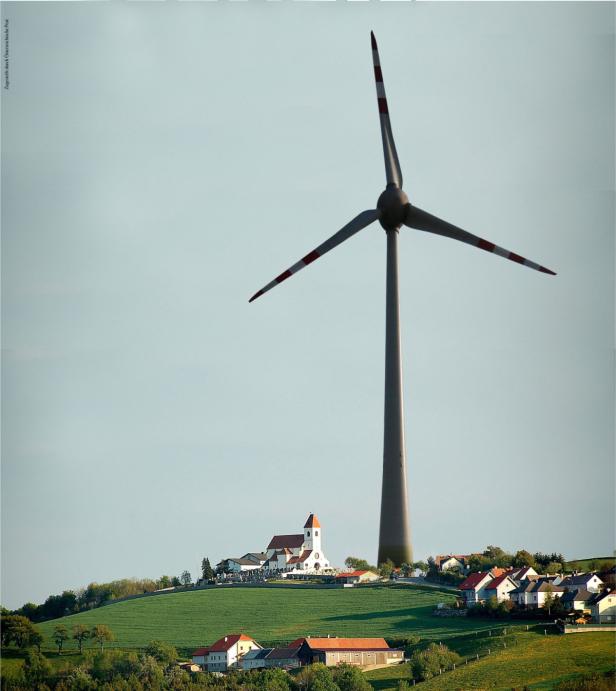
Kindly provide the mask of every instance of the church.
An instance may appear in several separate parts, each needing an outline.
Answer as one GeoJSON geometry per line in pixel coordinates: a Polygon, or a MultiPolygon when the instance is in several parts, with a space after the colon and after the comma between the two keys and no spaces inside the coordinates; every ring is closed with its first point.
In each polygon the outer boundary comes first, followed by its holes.
{"type": "Polygon", "coordinates": [[[303,533],[288,535],[276,535],[271,538],[265,553],[267,558],[263,568],[269,571],[280,571],[290,573],[315,573],[330,569],[330,565],[322,549],[322,531],[320,523],[316,515],[311,512],[304,526],[303,533]]]}

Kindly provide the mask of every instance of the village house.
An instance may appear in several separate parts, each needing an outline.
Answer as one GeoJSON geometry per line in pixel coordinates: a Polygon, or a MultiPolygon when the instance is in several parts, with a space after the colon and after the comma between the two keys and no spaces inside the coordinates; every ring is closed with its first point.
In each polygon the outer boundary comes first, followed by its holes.
{"type": "Polygon", "coordinates": [[[534,568],[529,566],[525,566],[517,569],[513,569],[507,572],[509,577],[514,581],[518,583],[525,580],[531,580],[539,577],[539,575],[534,568]]]}
{"type": "Polygon", "coordinates": [[[441,572],[452,571],[456,571],[462,574],[466,573],[469,569],[468,560],[473,556],[481,556],[478,554],[470,554],[462,555],[460,554],[456,555],[451,554],[447,555],[437,555],[434,560],[437,570],[441,572]]]}
{"type": "Polygon", "coordinates": [[[461,592],[467,607],[473,606],[487,599],[485,587],[494,579],[490,572],[481,573],[477,572],[469,575],[459,586],[461,592]]]}
{"type": "Polygon", "coordinates": [[[341,663],[345,663],[362,667],[403,663],[404,659],[404,651],[391,648],[383,638],[306,638],[299,650],[298,656],[303,664],[323,663],[328,666],[335,666],[341,663]]]}
{"type": "Polygon", "coordinates": [[[616,590],[607,590],[595,594],[588,602],[593,623],[604,624],[616,622],[616,590]]]}
{"type": "Polygon", "coordinates": [[[576,589],[565,591],[560,600],[565,611],[570,612],[583,612],[590,609],[587,604],[593,596],[593,594],[583,588],[576,588],[576,589]]]}
{"type": "Polygon", "coordinates": [[[261,649],[262,647],[253,639],[243,634],[231,634],[220,639],[208,647],[199,648],[193,652],[192,658],[192,662],[201,666],[205,671],[212,672],[225,672],[239,667],[239,663],[243,656],[253,649],[261,649]]]}
{"type": "Polygon", "coordinates": [[[485,594],[487,599],[495,597],[498,602],[509,600],[509,593],[515,590],[517,587],[516,583],[509,577],[507,573],[504,573],[490,581],[484,586],[485,594]]]}
{"type": "Polygon", "coordinates": [[[591,592],[599,592],[601,586],[603,582],[596,573],[584,573],[566,577],[561,580],[558,585],[562,587],[566,587],[570,589],[577,588],[583,588],[591,592]]]}

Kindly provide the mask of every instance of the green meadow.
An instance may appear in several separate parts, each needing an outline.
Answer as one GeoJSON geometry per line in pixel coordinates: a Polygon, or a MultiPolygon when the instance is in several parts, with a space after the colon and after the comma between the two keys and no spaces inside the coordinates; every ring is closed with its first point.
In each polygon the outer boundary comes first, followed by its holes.
{"type": "MultiPolygon", "coordinates": [[[[567,635],[543,635],[539,627],[528,633],[516,626],[511,635],[495,637],[489,640],[472,636],[463,636],[451,639],[445,643],[470,661],[456,669],[420,684],[421,691],[467,689],[507,689],[527,687],[535,689],[552,689],[559,682],[593,672],[599,673],[613,671],[616,637],[614,633],[591,633],[567,635]],[[489,646],[491,654],[476,661],[472,659],[475,654],[485,655],[489,646]]],[[[377,691],[395,690],[401,679],[410,680],[410,664],[406,664],[395,667],[367,672],[366,676],[377,691]]]]}
{"type": "Polygon", "coordinates": [[[39,625],[47,640],[45,647],[51,647],[50,635],[58,622],[69,628],[78,623],[90,627],[96,624],[106,624],[116,635],[116,647],[133,648],[145,646],[150,640],[161,639],[183,648],[206,645],[229,633],[246,633],[262,643],[281,643],[302,636],[380,636],[399,639],[415,632],[425,639],[438,640],[476,629],[495,628],[493,623],[463,618],[442,618],[431,615],[438,602],[453,602],[452,593],[430,588],[399,585],[390,586],[341,589],[263,588],[220,588],[154,596],[120,602],[39,625]]]}

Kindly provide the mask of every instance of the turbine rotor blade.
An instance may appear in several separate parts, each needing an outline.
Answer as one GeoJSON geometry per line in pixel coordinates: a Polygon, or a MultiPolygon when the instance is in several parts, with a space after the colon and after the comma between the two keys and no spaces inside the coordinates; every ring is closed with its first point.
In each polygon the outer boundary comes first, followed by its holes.
{"type": "Polygon", "coordinates": [[[371,32],[371,40],[377,97],[384,154],[387,184],[395,184],[402,189],[403,179],[402,174],[395,146],[389,115],[388,107],[380,61],[376,40],[373,32],[371,32]]]}
{"type": "Polygon", "coordinates": [[[373,210],[367,210],[362,212],[327,240],[302,258],[296,263],[258,291],[250,298],[249,303],[299,271],[355,234],[376,220],[380,217],[380,212],[377,208],[373,210]]]}
{"type": "Polygon", "coordinates": [[[553,275],[557,273],[532,261],[461,229],[408,203],[407,214],[403,224],[409,227],[447,237],[466,243],[541,272],[553,275]]]}

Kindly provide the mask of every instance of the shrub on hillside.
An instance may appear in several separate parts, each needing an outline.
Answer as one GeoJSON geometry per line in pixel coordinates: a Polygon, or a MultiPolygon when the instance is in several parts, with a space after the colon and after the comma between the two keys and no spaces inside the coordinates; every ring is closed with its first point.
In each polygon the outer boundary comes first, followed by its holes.
{"type": "Polygon", "coordinates": [[[615,687],[615,673],[612,672],[602,675],[595,673],[576,679],[565,681],[558,684],[555,688],[559,691],[613,691],[615,687]]]}
{"type": "Polygon", "coordinates": [[[410,661],[413,678],[423,680],[427,680],[439,674],[440,670],[444,670],[451,669],[454,664],[459,664],[462,659],[459,655],[442,644],[431,643],[426,649],[413,653],[410,661]]]}
{"type": "Polygon", "coordinates": [[[333,671],[333,680],[341,691],[372,691],[372,687],[358,667],[343,663],[335,667],[333,671]]]}

